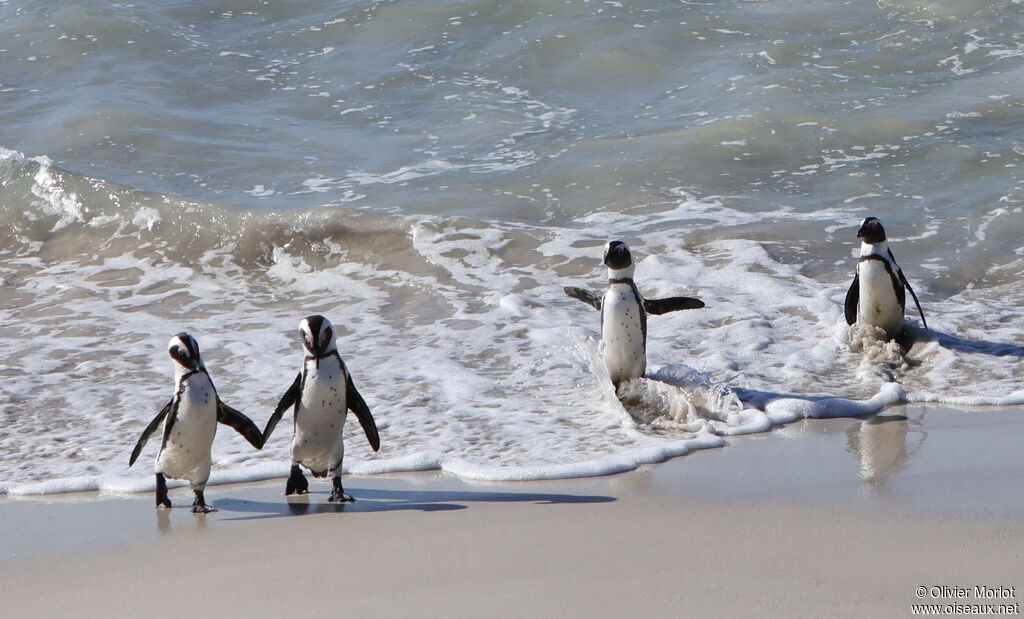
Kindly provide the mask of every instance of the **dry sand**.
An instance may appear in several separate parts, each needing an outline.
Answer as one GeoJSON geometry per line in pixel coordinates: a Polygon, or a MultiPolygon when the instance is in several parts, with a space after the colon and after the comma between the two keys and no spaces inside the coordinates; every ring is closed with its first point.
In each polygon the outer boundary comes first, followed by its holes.
{"type": "Polygon", "coordinates": [[[474,485],[433,473],[350,478],[345,486],[358,502],[341,508],[326,504],[328,484],[314,483],[310,497],[288,500],[281,496],[283,481],[210,488],[206,495],[220,511],[205,517],[190,514],[188,490],[171,491],[176,507],[169,512],[154,509],[152,495],[123,498],[88,494],[0,501],[0,606],[5,617],[168,617],[210,612],[220,617],[434,617],[519,616],[544,617],[767,616],[905,617],[916,602],[978,602],[916,597],[917,586],[1015,586],[1014,604],[1024,595],[1024,504],[1019,437],[1024,429],[1024,410],[972,412],[914,408],[890,411],[884,423],[848,419],[804,422],[627,474],[594,479],[474,485]]]}

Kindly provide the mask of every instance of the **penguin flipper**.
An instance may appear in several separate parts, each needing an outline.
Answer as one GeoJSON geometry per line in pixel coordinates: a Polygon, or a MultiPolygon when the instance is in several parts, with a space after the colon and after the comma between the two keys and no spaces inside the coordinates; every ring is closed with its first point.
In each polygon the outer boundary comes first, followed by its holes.
{"type": "Polygon", "coordinates": [[[857,274],[854,279],[847,293],[845,300],[845,318],[848,325],[852,325],[856,322],[857,316],[857,311],[859,300],[859,274],[857,274]]]}
{"type": "Polygon", "coordinates": [[[218,399],[217,406],[217,421],[234,429],[238,432],[252,445],[258,449],[262,449],[263,445],[263,440],[262,435],[254,423],[245,415],[239,411],[227,405],[218,399]]]}
{"type": "Polygon", "coordinates": [[[901,269],[896,263],[894,256],[890,248],[888,251],[889,256],[894,266],[901,284],[908,291],[909,291],[913,299],[926,329],[928,329],[926,320],[916,294],[901,269]]]}
{"type": "Polygon", "coordinates": [[[264,445],[268,439],[285,412],[290,408],[293,407],[300,397],[301,387],[301,372],[300,372],[279,402],[274,412],[268,421],[262,434],[262,440],[264,445]]]}
{"type": "Polygon", "coordinates": [[[147,426],[143,432],[134,448],[130,458],[129,467],[131,467],[137,459],[148,440],[155,432],[164,419],[171,410],[174,402],[173,397],[160,411],[147,426]]]}
{"type": "Polygon", "coordinates": [[[644,299],[643,303],[645,311],[649,314],[658,315],[674,311],[694,309],[699,309],[705,307],[705,304],[699,299],[687,297],[671,297],[660,299],[644,299]]]}
{"type": "Polygon", "coordinates": [[[570,287],[564,287],[564,292],[570,297],[577,299],[586,303],[598,310],[601,310],[602,302],[601,298],[586,290],[576,287],[570,287]]]}
{"type": "Polygon", "coordinates": [[[350,375],[346,373],[347,391],[346,395],[347,407],[355,413],[373,450],[378,452],[380,445],[379,434],[373,417],[367,405],[353,383],[350,375]]]}
{"type": "Polygon", "coordinates": [[[928,329],[927,322],[917,296],[909,282],[904,275],[901,269],[899,269],[898,273],[903,286],[909,291],[914,301],[925,328],[928,329]]]}

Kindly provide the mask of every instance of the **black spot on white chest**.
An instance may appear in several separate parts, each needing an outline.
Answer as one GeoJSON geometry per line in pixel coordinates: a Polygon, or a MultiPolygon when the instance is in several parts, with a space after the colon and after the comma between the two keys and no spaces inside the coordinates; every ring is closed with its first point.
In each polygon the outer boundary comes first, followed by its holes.
{"type": "Polygon", "coordinates": [[[334,369],[323,371],[322,367],[320,372],[308,376],[303,386],[301,397],[301,403],[303,407],[310,410],[340,414],[344,414],[346,409],[346,399],[347,391],[345,387],[346,383],[344,373],[334,369]]]}

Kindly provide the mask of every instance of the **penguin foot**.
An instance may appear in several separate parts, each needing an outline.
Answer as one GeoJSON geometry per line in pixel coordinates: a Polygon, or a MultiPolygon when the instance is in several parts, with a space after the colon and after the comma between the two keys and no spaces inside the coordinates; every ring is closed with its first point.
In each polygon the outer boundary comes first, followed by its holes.
{"type": "Polygon", "coordinates": [[[335,503],[349,503],[355,501],[354,497],[344,492],[339,490],[334,490],[328,499],[328,502],[335,503]]]}
{"type": "Polygon", "coordinates": [[[340,477],[333,477],[332,479],[333,487],[332,492],[327,502],[336,503],[346,503],[353,502],[355,499],[350,495],[344,492],[341,482],[340,477]]]}
{"type": "Polygon", "coordinates": [[[169,509],[173,506],[172,505],[169,499],[167,492],[166,480],[163,474],[157,472],[156,477],[156,507],[158,508],[162,506],[169,509]]]}
{"type": "Polygon", "coordinates": [[[298,465],[293,465],[291,469],[291,473],[287,481],[285,495],[304,494],[308,494],[308,482],[302,473],[298,465]]]}
{"type": "Polygon", "coordinates": [[[200,514],[204,514],[218,511],[217,509],[205,503],[204,492],[201,490],[194,490],[196,497],[192,507],[192,513],[200,514]]]}

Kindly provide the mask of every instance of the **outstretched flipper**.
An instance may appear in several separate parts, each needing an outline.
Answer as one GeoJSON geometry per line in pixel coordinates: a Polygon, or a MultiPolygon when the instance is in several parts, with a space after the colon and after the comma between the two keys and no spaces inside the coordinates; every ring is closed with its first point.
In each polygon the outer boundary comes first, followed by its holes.
{"type": "Polygon", "coordinates": [[[568,296],[579,300],[590,305],[600,311],[602,306],[602,298],[586,290],[576,287],[565,287],[564,291],[568,296]]]}
{"type": "Polygon", "coordinates": [[[296,404],[300,396],[301,388],[301,373],[299,373],[280,401],[267,423],[262,435],[262,440],[264,445],[268,439],[285,412],[296,404]]]}
{"type": "Polygon", "coordinates": [[[130,458],[129,467],[131,467],[137,459],[148,440],[152,436],[171,410],[174,403],[173,397],[160,411],[148,425],[143,432],[134,448],[130,458]]]}
{"type": "Polygon", "coordinates": [[[695,309],[699,309],[706,306],[700,299],[685,297],[671,297],[662,299],[644,299],[644,308],[647,313],[653,315],[659,315],[674,311],[695,309]]]}
{"type": "Polygon", "coordinates": [[[350,375],[346,374],[347,382],[347,390],[346,397],[348,409],[353,411],[356,415],[362,427],[373,450],[378,452],[380,445],[380,441],[378,431],[372,415],[367,405],[355,387],[350,375]]]}
{"type": "Polygon", "coordinates": [[[218,399],[217,406],[217,421],[234,429],[238,432],[251,444],[258,449],[262,449],[263,443],[263,439],[259,430],[256,426],[249,418],[239,411],[227,405],[218,399]]]}
{"type": "MultiPolygon", "coordinates": [[[[900,282],[907,291],[909,291],[913,299],[926,329],[928,329],[927,323],[918,299],[908,280],[906,278],[900,267],[896,266],[896,269],[900,282]]],[[[895,259],[892,253],[891,249],[888,250],[889,256],[893,263],[893,265],[896,265],[895,259]]]]}
{"type": "Polygon", "coordinates": [[[859,300],[859,274],[857,274],[854,279],[847,293],[845,300],[845,317],[848,325],[853,325],[857,319],[857,312],[859,300]]]}

